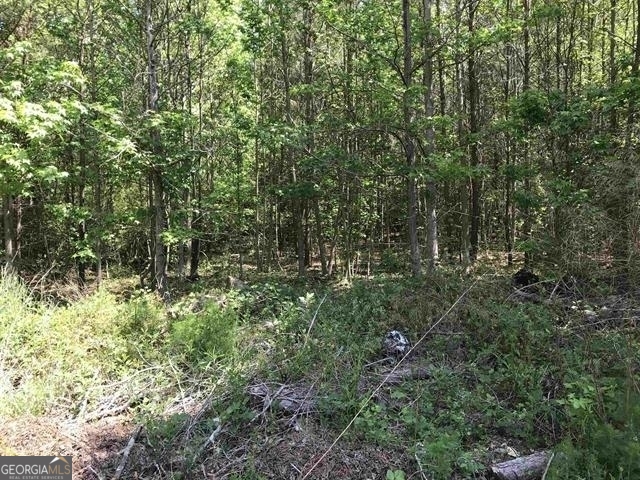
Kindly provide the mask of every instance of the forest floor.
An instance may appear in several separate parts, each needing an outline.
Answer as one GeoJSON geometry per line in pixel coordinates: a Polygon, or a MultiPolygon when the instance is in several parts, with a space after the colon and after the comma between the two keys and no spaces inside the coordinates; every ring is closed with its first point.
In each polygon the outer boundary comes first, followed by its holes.
{"type": "Polygon", "coordinates": [[[473,275],[452,270],[416,280],[389,273],[349,282],[325,279],[313,274],[303,281],[284,273],[267,275],[247,274],[246,284],[234,289],[225,284],[225,270],[215,270],[195,283],[174,281],[174,302],[166,309],[128,277],[108,281],[99,292],[79,292],[68,283],[31,289],[14,279],[0,280],[0,455],[73,455],[74,478],[83,479],[424,479],[490,479],[490,465],[540,451],[554,452],[556,458],[545,467],[544,478],[639,478],[640,451],[635,440],[640,432],[640,332],[640,296],[628,284],[605,277],[546,276],[539,284],[518,291],[511,283],[511,272],[480,267],[473,275]],[[394,328],[406,334],[415,346],[410,355],[402,360],[388,358],[381,346],[385,333],[394,328]]]}

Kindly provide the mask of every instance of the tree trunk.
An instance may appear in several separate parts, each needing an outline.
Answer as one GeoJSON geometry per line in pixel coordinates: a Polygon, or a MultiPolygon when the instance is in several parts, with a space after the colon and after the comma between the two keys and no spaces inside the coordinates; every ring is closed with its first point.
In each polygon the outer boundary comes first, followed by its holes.
{"type": "MultiPolygon", "coordinates": [[[[303,18],[304,20],[304,53],[303,65],[304,71],[304,82],[307,87],[304,94],[305,123],[307,130],[306,146],[308,155],[313,156],[315,152],[315,140],[313,131],[316,115],[314,97],[312,89],[314,81],[313,70],[314,72],[314,56],[315,42],[314,19],[314,9],[308,1],[304,6],[303,18]]],[[[321,269],[323,276],[328,274],[327,266],[326,251],[324,241],[324,235],[320,210],[320,200],[321,192],[315,192],[314,198],[311,200],[316,226],[316,234],[321,265],[321,269]]],[[[321,178],[316,178],[317,183],[321,183],[321,178]]],[[[308,255],[310,250],[308,247],[307,253],[308,255]]],[[[314,176],[318,176],[316,172],[314,176]]]]}
{"type": "Polygon", "coordinates": [[[317,238],[318,245],[321,264],[321,270],[323,275],[328,275],[329,272],[328,267],[326,251],[322,221],[321,216],[319,205],[319,199],[315,198],[313,201],[314,215],[316,220],[317,238]]]}
{"type": "Polygon", "coordinates": [[[14,227],[14,216],[15,205],[13,196],[9,194],[4,194],[3,199],[2,214],[4,229],[5,268],[5,272],[9,273],[13,272],[15,268],[14,263],[15,259],[16,233],[14,227]]]}
{"type": "Polygon", "coordinates": [[[408,229],[410,249],[411,269],[414,276],[421,276],[421,262],[417,224],[418,204],[418,188],[414,170],[416,165],[416,159],[415,146],[412,129],[414,120],[414,114],[412,94],[411,88],[413,84],[412,32],[411,23],[410,0],[403,0],[402,4],[403,14],[403,32],[404,36],[403,53],[404,60],[403,67],[404,92],[403,96],[404,146],[407,168],[408,166],[407,181],[408,219],[408,229]]]}
{"type": "MultiPolygon", "coordinates": [[[[530,33],[529,29],[530,11],[530,0],[523,0],[524,15],[523,36],[523,91],[526,92],[530,87],[530,60],[531,56],[530,47],[530,33]]],[[[524,188],[527,198],[531,196],[530,159],[530,147],[528,135],[523,141],[523,148],[522,161],[524,166],[528,171],[524,180],[524,188]]],[[[531,210],[528,200],[523,210],[523,220],[522,235],[525,240],[529,240],[531,236],[532,226],[531,210]]],[[[524,261],[525,267],[530,268],[532,263],[531,252],[525,250],[524,261]]]]}
{"type": "MultiPolygon", "coordinates": [[[[199,237],[200,233],[200,226],[202,222],[202,192],[201,169],[201,154],[197,152],[194,171],[191,176],[191,198],[195,203],[191,211],[190,231],[192,232],[190,246],[190,259],[189,278],[194,281],[198,279],[198,275],[201,242],[199,237]]],[[[204,55],[199,55],[198,74],[198,138],[199,142],[202,142],[204,121],[203,114],[204,76],[204,55]]],[[[198,51],[203,52],[205,48],[203,34],[199,34],[199,44],[198,51]]]]}
{"type": "Polygon", "coordinates": [[[168,286],[166,248],[163,242],[162,234],[166,229],[165,202],[165,197],[162,174],[159,168],[157,167],[152,170],[153,195],[155,216],[154,227],[155,236],[154,241],[154,264],[155,268],[154,275],[154,281],[156,290],[163,301],[168,302],[170,298],[168,286]]]}
{"type": "MultiPolygon", "coordinates": [[[[613,88],[617,80],[617,60],[615,56],[616,48],[616,35],[614,34],[616,25],[616,20],[617,0],[610,0],[609,37],[609,86],[613,88]]],[[[616,132],[618,128],[617,109],[612,107],[610,114],[610,126],[611,132],[616,132]]]]}
{"type": "Polygon", "coordinates": [[[13,255],[14,259],[13,265],[16,270],[20,266],[15,264],[21,259],[21,245],[23,224],[22,221],[23,216],[22,201],[22,196],[19,195],[13,198],[13,210],[15,223],[14,227],[15,231],[14,244],[14,251],[13,255]]]}
{"type": "MultiPolygon", "coordinates": [[[[294,186],[294,191],[292,197],[292,209],[293,219],[296,241],[296,247],[298,270],[298,276],[302,277],[306,275],[305,254],[305,243],[306,243],[304,222],[305,212],[303,201],[301,194],[296,187],[301,183],[298,170],[289,146],[283,146],[281,150],[284,164],[289,164],[291,173],[291,180],[294,186]]],[[[289,64],[290,56],[289,46],[286,33],[288,30],[286,23],[284,7],[281,5],[279,10],[280,34],[280,45],[283,76],[284,97],[284,121],[288,126],[293,126],[290,71],[291,65],[289,64]]]]}
{"type": "MultiPolygon", "coordinates": [[[[512,221],[514,214],[513,198],[514,184],[513,173],[511,172],[512,158],[512,141],[510,132],[505,132],[505,196],[504,219],[503,221],[505,246],[507,254],[507,265],[511,266],[513,263],[514,232],[512,226],[512,221]]],[[[504,103],[506,107],[505,115],[508,119],[509,113],[509,103],[511,96],[511,92],[512,58],[511,60],[512,49],[511,45],[505,45],[505,74],[503,87],[504,89],[504,103]]],[[[511,12],[511,0],[506,0],[506,18],[510,18],[511,12]]]]}
{"type": "MultiPolygon", "coordinates": [[[[466,267],[470,264],[469,251],[469,220],[468,216],[469,198],[469,190],[468,179],[465,179],[459,183],[457,190],[457,203],[459,206],[459,223],[460,227],[458,239],[459,239],[459,254],[461,263],[466,267]]],[[[465,142],[464,138],[465,130],[464,122],[465,108],[465,89],[463,80],[464,74],[464,64],[460,53],[456,53],[455,64],[456,108],[458,117],[457,126],[457,132],[458,142],[462,149],[465,142]]],[[[456,9],[455,14],[457,26],[462,25],[462,16],[464,5],[464,0],[458,0],[456,3],[456,9]]],[[[460,35],[459,28],[460,27],[456,27],[456,35],[460,35]]]]}
{"type": "MultiPolygon", "coordinates": [[[[155,288],[161,299],[167,303],[170,299],[168,284],[166,250],[162,237],[167,227],[165,197],[162,169],[158,164],[159,158],[162,154],[160,132],[156,127],[151,129],[150,136],[154,165],[151,169],[151,179],[154,217],[153,229],[154,237],[154,247],[153,251],[154,261],[154,267],[153,271],[155,288]]],[[[154,29],[152,11],[152,0],[146,0],[146,18],[145,27],[146,31],[148,71],[148,110],[153,114],[157,113],[159,109],[158,105],[159,95],[157,76],[157,53],[155,45],[156,36],[154,29]]]]}
{"type": "MultiPolygon", "coordinates": [[[[470,161],[470,165],[472,169],[472,176],[470,181],[471,193],[470,197],[471,203],[470,207],[471,217],[471,222],[469,235],[470,253],[470,261],[473,262],[477,259],[480,223],[480,187],[481,183],[477,171],[479,160],[477,135],[479,130],[478,122],[479,94],[479,87],[476,69],[476,54],[475,47],[471,45],[469,53],[468,65],[469,99],[469,125],[470,143],[469,147],[470,161]]],[[[477,7],[477,1],[469,1],[468,26],[470,36],[473,36],[475,28],[475,10],[477,7]]]]}
{"type": "MultiPolygon", "coordinates": [[[[433,57],[431,27],[432,29],[431,0],[423,0],[423,20],[426,33],[423,43],[423,73],[424,105],[425,119],[430,122],[434,114],[433,91],[433,57]]],[[[426,217],[426,236],[428,267],[430,271],[435,270],[439,259],[438,238],[438,229],[436,209],[437,199],[437,184],[433,178],[428,178],[426,186],[426,199],[425,203],[426,217]]],[[[430,123],[425,131],[425,145],[424,149],[427,162],[432,162],[431,156],[435,148],[435,133],[434,126],[430,123]]]]}
{"type": "MultiPolygon", "coordinates": [[[[95,213],[98,226],[99,224],[98,230],[100,230],[102,225],[102,176],[100,167],[98,164],[96,173],[95,196],[95,213]]],[[[101,283],[103,278],[102,263],[102,245],[101,232],[98,231],[95,238],[96,285],[99,286],[101,283]]]]}
{"type": "MultiPolygon", "coordinates": [[[[78,279],[80,287],[86,285],[86,266],[85,259],[81,256],[79,257],[77,266],[78,270],[78,279]]],[[[83,218],[77,225],[78,245],[84,250],[86,237],[86,224],[83,218]]],[[[84,206],[84,179],[81,180],[78,191],[78,206],[82,209],[84,206]]],[[[86,168],[84,156],[84,152],[81,151],[80,156],[80,168],[82,169],[86,168]]]]}
{"type": "MultiPolygon", "coordinates": [[[[187,245],[186,241],[181,239],[177,247],[177,257],[176,274],[180,279],[184,279],[185,274],[188,251],[187,245]]],[[[187,209],[190,204],[190,189],[186,187],[183,191],[183,205],[187,207],[187,209]]],[[[191,220],[189,214],[183,219],[185,229],[188,231],[191,227],[191,220]]]]}
{"type": "Polygon", "coordinates": [[[192,175],[191,187],[195,204],[193,210],[191,222],[191,229],[192,235],[190,249],[190,269],[189,278],[194,281],[198,279],[198,275],[200,252],[200,245],[199,230],[201,222],[202,186],[199,178],[197,174],[192,175]]]}

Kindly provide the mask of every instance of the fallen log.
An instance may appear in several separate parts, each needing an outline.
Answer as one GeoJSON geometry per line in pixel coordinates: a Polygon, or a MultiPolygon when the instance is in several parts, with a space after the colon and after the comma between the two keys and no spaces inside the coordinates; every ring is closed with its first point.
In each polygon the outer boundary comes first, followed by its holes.
{"type": "Polygon", "coordinates": [[[544,476],[553,457],[551,453],[547,451],[541,451],[526,456],[520,457],[500,463],[492,465],[490,469],[496,479],[503,480],[539,480],[544,476]]]}

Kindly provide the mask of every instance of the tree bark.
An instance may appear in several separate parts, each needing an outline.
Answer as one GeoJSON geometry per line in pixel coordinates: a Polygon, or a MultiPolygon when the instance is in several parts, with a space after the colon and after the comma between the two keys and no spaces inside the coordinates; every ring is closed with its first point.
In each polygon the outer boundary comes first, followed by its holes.
{"type": "MultiPolygon", "coordinates": [[[[98,225],[101,226],[102,222],[102,183],[103,181],[100,166],[97,166],[94,201],[95,203],[95,213],[98,225]]],[[[102,240],[100,231],[98,231],[95,238],[96,285],[99,286],[101,283],[103,278],[102,261],[102,240]]]]}
{"type": "Polygon", "coordinates": [[[328,275],[329,271],[328,266],[326,250],[321,214],[319,206],[319,199],[315,198],[313,201],[314,215],[316,220],[317,238],[318,245],[321,264],[321,271],[323,275],[328,275]]]}
{"type": "MultiPolygon", "coordinates": [[[[505,191],[504,224],[504,234],[505,246],[507,253],[507,265],[511,266],[513,262],[514,232],[513,224],[514,212],[513,194],[514,188],[514,184],[513,173],[511,172],[512,158],[512,141],[510,132],[505,132],[505,164],[506,168],[505,175],[505,191]]],[[[505,75],[503,87],[504,91],[504,103],[506,107],[505,115],[508,119],[509,113],[509,103],[511,96],[511,92],[512,58],[512,49],[511,45],[505,45],[505,75]]],[[[511,0],[506,0],[505,9],[506,18],[510,18],[511,14],[511,0]]]]}
{"type": "MultiPolygon", "coordinates": [[[[471,218],[469,235],[470,253],[470,261],[473,262],[477,259],[480,224],[480,187],[481,183],[477,173],[477,168],[479,165],[479,158],[477,137],[479,130],[478,120],[479,96],[479,86],[476,68],[476,51],[474,46],[470,46],[468,63],[469,101],[469,125],[470,143],[469,147],[470,165],[472,169],[472,174],[470,182],[471,192],[470,198],[471,202],[470,208],[471,218]]],[[[468,27],[470,36],[473,36],[475,28],[475,11],[477,7],[477,2],[472,0],[468,6],[468,27]]]]}
{"type": "MultiPolygon", "coordinates": [[[[198,274],[201,244],[200,237],[200,227],[202,220],[202,192],[201,169],[201,154],[197,152],[194,171],[191,176],[191,199],[195,202],[191,211],[190,231],[192,232],[190,247],[190,259],[189,278],[194,281],[198,279],[198,274]]],[[[204,121],[203,114],[204,76],[204,55],[199,55],[198,72],[198,98],[197,102],[198,108],[198,141],[202,142],[204,121]]],[[[203,33],[200,33],[198,41],[198,51],[202,52],[205,50],[203,33]]]]}
{"type": "Polygon", "coordinates": [[[418,204],[418,189],[415,174],[416,160],[415,145],[412,131],[414,119],[414,112],[412,95],[413,77],[412,36],[410,0],[403,0],[402,5],[404,42],[403,43],[403,69],[404,91],[403,97],[404,145],[406,164],[408,168],[407,178],[408,222],[408,229],[410,249],[411,268],[413,276],[421,276],[421,262],[417,224],[418,204]]]}
{"type": "MultiPolygon", "coordinates": [[[[616,47],[616,35],[614,34],[616,25],[617,0],[610,0],[609,37],[609,84],[612,89],[617,81],[617,62],[615,57],[616,47]]],[[[610,114],[610,128],[612,132],[616,132],[618,128],[617,109],[612,107],[610,114]]]]}
{"type": "Polygon", "coordinates": [[[194,281],[198,279],[199,275],[198,274],[200,254],[200,243],[199,232],[201,221],[202,193],[202,187],[199,175],[195,173],[192,176],[191,187],[195,204],[191,214],[192,216],[190,224],[192,235],[190,249],[190,261],[189,278],[194,281]]]}
{"type": "MultiPolygon", "coordinates": [[[[85,259],[81,256],[78,260],[77,269],[78,267],[78,279],[80,287],[86,285],[86,266],[85,259]]],[[[86,237],[86,223],[83,218],[77,225],[78,245],[84,250],[86,237]]],[[[84,179],[81,180],[78,191],[78,206],[82,209],[84,206],[84,179]]],[[[85,161],[85,153],[81,150],[79,163],[81,169],[86,168],[85,161]]]]}
{"type": "Polygon", "coordinates": [[[5,271],[7,273],[11,273],[16,269],[14,264],[16,251],[16,232],[14,226],[14,214],[15,206],[13,196],[9,194],[5,194],[3,197],[2,214],[4,229],[5,271]]]}
{"type": "Polygon", "coordinates": [[[491,466],[491,472],[500,480],[537,480],[543,475],[552,457],[550,453],[543,451],[526,456],[520,457],[491,466]]]}
{"type": "MultiPolygon", "coordinates": [[[[423,20],[426,33],[423,42],[423,73],[424,105],[425,119],[429,123],[425,133],[425,154],[427,162],[431,162],[431,156],[435,148],[435,129],[431,122],[434,115],[433,90],[433,71],[432,30],[431,0],[423,0],[423,20]]],[[[438,228],[436,208],[437,200],[437,183],[431,176],[426,182],[426,199],[425,203],[426,217],[426,236],[428,267],[430,271],[435,270],[439,259],[438,236],[438,228]]]]}
{"type": "MultiPolygon", "coordinates": [[[[159,158],[162,154],[160,131],[155,127],[151,129],[150,136],[154,165],[151,169],[152,194],[154,215],[153,231],[154,237],[154,267],[153,271],[155,288],[161,299],[166,303],[170,300],[168,284],[166,250],[162,236],[167,227],[165,197],[162,168],[158,163],[159,158]]],[[[157,65],[156,36],[153,23],[152,0],[146,0],[146,20],[145,24],[147,48],[148,86],[148,109],[151,114],[156,114],[159,110],[158,102],[159,98],[159,93],[157,75],[157,65]]]]}
{"type": "MultiPolygon", "coordinates": [[[[523,34],[523,92],[529,91],[530,86],[530,58],[531,60],[529,23],[530,17],[530,0],[523,0],[524,15],[523,34]]],[[[532,226],[531,209],[527,202],[523,210],[523,221],[522,234],[525,240],[529,240],[531,236],[532,226]]],[[[523,147],[522,162],[526,169],[530,171],[530,147],[528,135],[523,141],[523,147]]],[[[526,174],[524,181],[524,189],[528,199],[531,193],[531,171],[526,174]]],[[[524,260],[525,267],[531,267],[532,259],[529,250],[525,251],[524,260]]]]}
{"type": "MultiPolygon", "coordinates": [[[[459,246],[460,261],[465,267],[469,265],[470,261],[469,254],[469,220],[468,216],[469,198],[469,189],[468,180],[464,179],[459,185],[457,195],[460,214],[459,246]]],[[[455,64],[456,106],[458,118],[457,125],[457,132],[458,142],[461,147],[464,145],[464,136],[465,128],[463,120],[465,112],[465,89],[463,83],[464,71],[464,65],[460,53],[456,53],[455,64]]],[[[462,16],[464,5],[464,0],[457,0],[455,13],[456,21],[456,36],[460,35],[459,27],[462,23],[462,16]]]]}
{"type": "MultiPolygon", "coordinates": [[[[291,198],[293,219],[296,241],[296,247],[298,270],[298,276],[302,277],[306,275],[305,252],[305,246],[306,242],[304,221],[305,213],[304,203],[300,192],[297,188],[301,182],[301,180],[296,163],[292,157],[290,146],[283,146],[282,151],[283,161],[288,164],[291,172],[291,180],[294,187],[294,191],[291,198]]],[[[284,7],[281,5],[279,9],[280,35],[280,45],[283,76],[284,97],[284,120],[287,125],[293,126],[291,91],[290,58],[290,52],[286,34],[288,30],[286,23],[284,7]]]]}

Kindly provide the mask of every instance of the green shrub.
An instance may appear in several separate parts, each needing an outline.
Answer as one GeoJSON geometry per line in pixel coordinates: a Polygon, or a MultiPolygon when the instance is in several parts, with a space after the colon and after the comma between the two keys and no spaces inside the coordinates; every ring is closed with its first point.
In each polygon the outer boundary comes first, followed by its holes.
{"type": "Polygon", "coordinates": [[[609,379],[604,384],[586,376],[567,385],[568,395],[561,403],[565,406],[570,421],[569,428],[570,434],[560,446],[559,452],[562,456],[562,461],[555,462],[550,472],[549,479],[580,478],[610,480],[630,480],[640,478],[640,395],[635,384],[635,379],[629,378],[626,383],[617,385],[609,379]]]}
{"type": "Polygon", "coordinates": [[[0,367],[2,372],[0,384],[0,414],[12,416],[25,413],[36,414],[58,408],[74,411],[89,403],[101,393],[101,387],[140,367],[153,349],[146,348],[137,329],[130,328],[132,323],[158,325],[161,321],[160,311],[152,308],[139,318],[132,320],[131,311],[117,302],[115,297],[103,289],[65,308],[34,302],[26,287],[16,278],[4,276],[0,280],[0,367]]]}
{"type": "Polygon", "coordinates": [[[446,480],[450,479],[455,469],[457,460],[462,450],[462,446],[459,437],[456,433],[449,433],[439,430],[430,436],[426,437],[424,442],[418,444],[415,448],[415,455],[420,461],[421,466],[427,471],[434,480],[446,480]]]}
{"type": "Polygon", "coordinates": [[[230,309],[223,309],[213,302],[207,304],[202,312],[185,315],[182,319],[173,323],[171,330],[171,338],[173,345],[186,354],[188,360],[196,364],[207,363],[218,360],[224,357],[229,357],[234,354],[236,343],[236,331],[238,320],[236,312],[230,309]]]}

